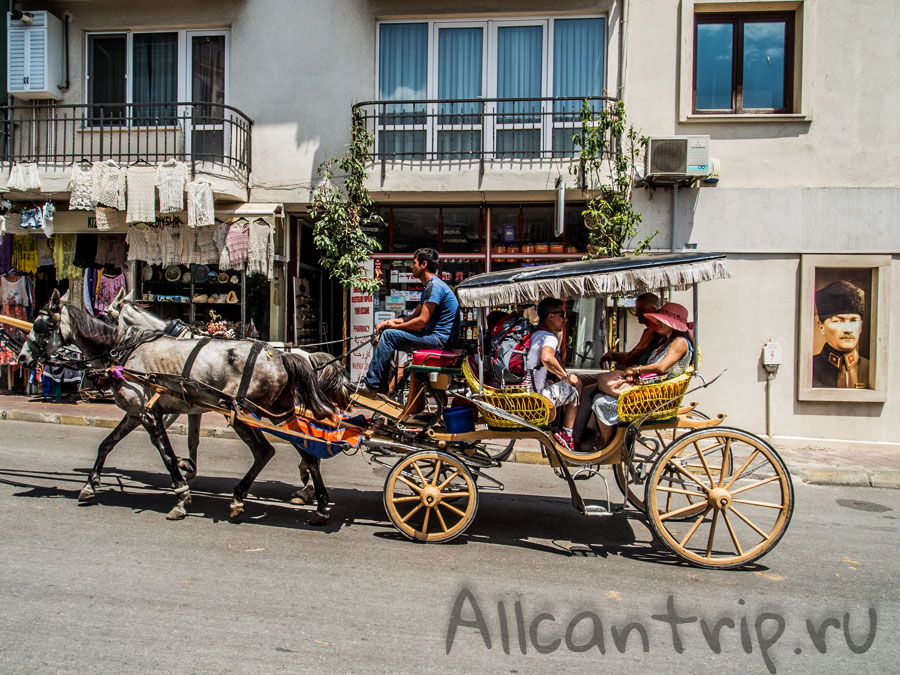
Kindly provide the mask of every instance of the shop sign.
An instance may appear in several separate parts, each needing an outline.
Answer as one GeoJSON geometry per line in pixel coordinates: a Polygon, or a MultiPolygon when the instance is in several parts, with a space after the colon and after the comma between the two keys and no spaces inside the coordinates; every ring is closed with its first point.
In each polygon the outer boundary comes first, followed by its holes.
{"type": "Polygon", "coordinates": [[[376,326],[382,322],[392,319],[396,317],[396,313],[392,311],[378,311],[374,313],[374,323],[376,326]]]}
{"type": "Polygon", "coordinates": [[[405,309],[406,299],[405,295],[401,295],[389,295],[385,297],[384,306],[386,311],[397,312],[403,312],[405,309]]]}
{"type": "MultiPolygon", "coordinates": [[[[369,339],[374,329],[373,302],[373,296],[354,289],[350,296],[350,340],[349,349],[352,350],[364,343],[369,339]]],[[[350,369],[351,381],[355,382],[362,378],[367,371],[372,352],[371,344],[350,353],[350,369]]],[[[374,273],[373,259],[369,259],[362,266],[364,276],[371,278],[374,273]]]]}

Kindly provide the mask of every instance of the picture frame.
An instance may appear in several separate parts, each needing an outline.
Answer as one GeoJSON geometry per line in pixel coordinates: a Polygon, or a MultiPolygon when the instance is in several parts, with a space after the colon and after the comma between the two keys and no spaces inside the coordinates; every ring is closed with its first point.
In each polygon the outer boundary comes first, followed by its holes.
{"type": "Polygon", "coordinates": [[[891,255],[801,255],[797,380],[797,398],[801,401],[836,401],[866,403],[884,402],[887,398],[891,255]]]}

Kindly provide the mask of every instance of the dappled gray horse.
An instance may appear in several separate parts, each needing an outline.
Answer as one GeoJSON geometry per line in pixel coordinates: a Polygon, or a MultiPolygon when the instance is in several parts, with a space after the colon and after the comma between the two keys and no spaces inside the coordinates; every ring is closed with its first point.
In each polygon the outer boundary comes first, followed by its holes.
{"type": "MultiPolygon", "coordinates": [[[[185,365],[191,360],[190,379],[236,398],[243,381],[247,390],[241,398],[255,408],[257,412],[275,422],[293,413],[295,402],[317,417],[326,417],[336,412],[336,406],[323,395],[309,358],[255,347],[262,344],[247,340],[210,340],[197,351],[198,342],[153,334],[150,340],[125,343],[116,328],[71,305],[61,303],[55,291],[47,306],[38,316],[19,357],[20,363],[30,367],[39,359],[49,357],[65,344],[76,344],[90,363],[119,361],[127,371],[178,376],[185,372],[185,365]],[[253,376],[244,378],[245,365],[253,376]],[[254,350],[258,354],[254,363],[251,354],[254,350]]],[[[207,409],[164,393],[149,408],[155,392],[149,385],[118,379],[113,385],[115,403],[126,413],[121,422],[100,444],[96,462],[80,495],[79,500],[91,500],[100,485],[100,475],[107,455],[120,440],[140,424],[146,429],[170,473],[178,501],[166,518],[179,519],[186,515],[185,505],[190,502],[190,490],[181,473],[163,424],[163,416],[174,413],[200,414],[207,409]]],[[[274,448],[259,430],[235,419],[233,424],[236,434],[250,447],[254,463],[235,488],[231,505],[232,518],[243,511],[243,502],[253,482],[274,454],[274,448]]],[[[309,468],[315,490],[318,521],[327,519],[328,494],[322,481],[318,459],[298,449],[309,468]]]]}

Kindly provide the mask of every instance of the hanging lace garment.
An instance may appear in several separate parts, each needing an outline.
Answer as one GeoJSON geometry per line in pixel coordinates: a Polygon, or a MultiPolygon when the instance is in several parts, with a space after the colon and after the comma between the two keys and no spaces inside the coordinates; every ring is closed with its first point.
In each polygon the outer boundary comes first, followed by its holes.
{"type": "Polygon", "coordinates": [[[102,205],[124,211],[126,207],[126,172],[114,160],[108,160],[101,162],[93,162],[93,188],[92,197],[96,205],[102,205]]]}
{"type": "Polygon", "coordinates": [[[42,226],[43,231],[46,237],[51,237],[54,233],[54,221],[56,209],[52,201],[47,201],[42,208],[42,213],[43,217],[42,226]]]}
{"type": "Polygon", "coordinates": [[[232,269],[230,258],[226,246],[226,240],[228,225],[223,222],[219,222],[214,229],[214,242],[219,255],[219,267],[223,269],[232,269]]]}
{"type": "Polygon", "coordinates": [[[68,188],[70,193],[69,210],[92,210],[96,207],[93,198],[93,165],[81,163],[77,163],[72,166],[68,188]]]}
{"type": "Polygon", "coordinates": [[[70,278],[69,289],[66,294],[68,298],[67,302],[83,310],[83,274],[79,273],[78,276],[70,278]]]}
{"type": "Polygon", "coordinates": [[[73,264],[77,234],[55,234],[54,239],[53,255],[54,261],[54,265],[56,269],[57,279],[67,278],[71,279],[80,277],[82,273],[81,269],[73,264]]]}
{"type": "Polygon", "coordinates": [[[45,237],[36,237],[35,240],[38,258],[38,267],[53,266],[54,263],[52,250],[49,244],[49,239],[45,237]]]}
{"type": "Polygon", "coordinates": [[[219,251],[215,241],[215,232],[216,228],[210,227],[203,227],[196,230],[195,231],[198,260],[199,264],[213,264],[218,265],[220,261],[219,251]]]}
{"type": "Polygon", "coordinates": [[[249,239],[249,229],[248,224],[243,218],[238,221],[230,224],[226,233],[225,244],[228,251],[229,258],[232,268],[238,268],[243,266],[247,259],[247,255],[249,239]]]}
{"type": "Polygon", "coordinates": [[[138,260],[143,261],[147,261],[147,250],[146,239],[143,232],[147,228],[146,224],[139,223],[129,227],[125,238],[127,246],[127,261],[134,261],[138,260]]]}
{"type": "Polygon", "coordinates": [[[199,257],[199,250],[197,247],[197,230],[190,228],[185,228],[181,230],[178,242],[178,262],[181,264],[195,264],[200,262],[199,257]]]}
{"type": "Polygon", "coordinates": [[[6,225],[5,230],[7,233],[18,234],[24,233],[24,230],[20,227],[21,219],[21,214],[17,213],[9,212],[6,215],[6,225]]]}
{"type": "Polygon", "coordinates": [[[155,205],[156,168],[151,166],[132,166],[127,169],[127,206],[126,223],[143,222],[154,222],[156,218],[155,205]]]}
{"type": "Polygon", "coordinates": [[[26,274],[36,272],[38,267],[38,258],[36,241],[34,237],[29,234],[14,235],[12,264],[21,272],[26,274]]]}
{"type": "Polygon", "coordinates": [[[0,214],[0,236],[3,236],[7,234],[7,222],[5,214],[0,214]]]}
{"type": "Polygon", "coordinates": [[[179,264],[178,254],[179,250],[179,240],[181,235],[180,228],[168,227],[161,227],[159,230],[159,244],[161,252],[161,264],[165,266],[179,264]]]}
{"type": "Polygon", "coordinates": [[[272,228],[268,222],[260,218],[249,224],[249,232],[246,270],[248,274],[254,273],[263,274],[269,279],[273,279],[274,246],[272,228]]]}
{"type": "Polygon", "coordinates": [[[164,228],[148,227],[143,232],[145,238],[146,262],[153,265],[161,265],[163,260],[160,238],[161,233],[164,228]]]}
{"type": "Polygon", "coordinates": [[[189,227],[197,227],[213,225],[215,221],[214,212],[214,200],[211,182],[199,179],[187,184],[187,201],[188,223],[189,227]]]}
{"type": "Polygon", "coordinates": [[[14,165],[11,169],[6,190],[28,192],[36,191],[40,192],[42,190],[38,173],[37,165],[34,163],[20,163],[14,165]]]}
{"type": "Polygon", "coordinates": [[[125,226],[125,214],[120,210],[108,207],[98,206],[95,210],[95,217],[97,230],[104,231],[120,228],[125,226]]]}
{"type": "Polygon", "coordinates": [[[13,241],[13,235],[5,234],[0,236],[0,273],[4,273],[12,267],[13,241]]]}
{"type": "Polygon", "coordinates": [[[162,164],[157,168],[156,177],[156,183],[159,193],[159,213],[170,213],[184,210],[184,193],[188,178],[187,166],[183,163],[173,159],[162,164]]]}

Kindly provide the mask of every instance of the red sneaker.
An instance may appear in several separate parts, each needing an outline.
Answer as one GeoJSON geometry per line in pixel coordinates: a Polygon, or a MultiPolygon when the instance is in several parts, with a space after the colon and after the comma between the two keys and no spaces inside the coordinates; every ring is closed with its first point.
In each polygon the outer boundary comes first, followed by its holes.
{"type": "Polygon", "coordinates": [[[574,451],[574,442],[572,434],[562,431],[558,431],[554,433],[554,438],[556,441],[558,443],[566,449],[570,451],[574,451]]]}

